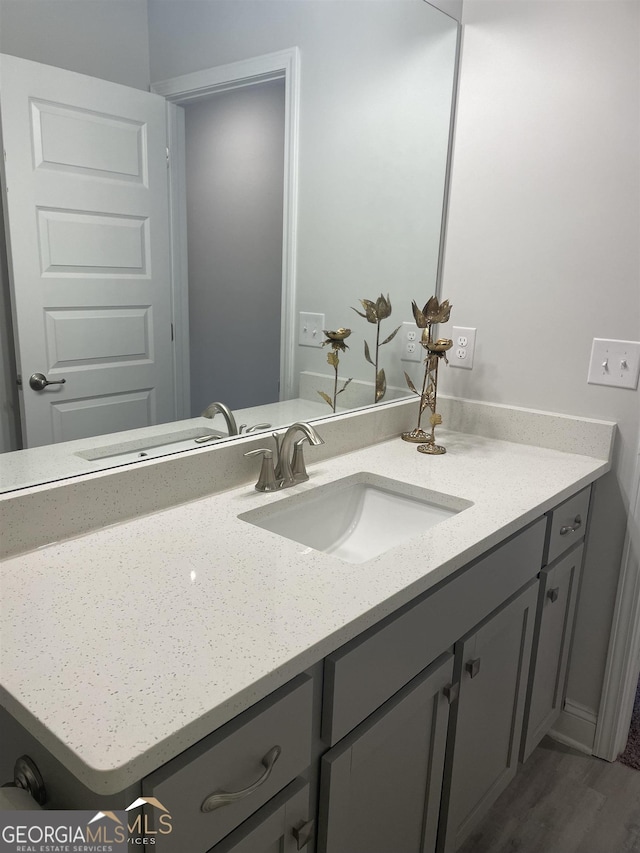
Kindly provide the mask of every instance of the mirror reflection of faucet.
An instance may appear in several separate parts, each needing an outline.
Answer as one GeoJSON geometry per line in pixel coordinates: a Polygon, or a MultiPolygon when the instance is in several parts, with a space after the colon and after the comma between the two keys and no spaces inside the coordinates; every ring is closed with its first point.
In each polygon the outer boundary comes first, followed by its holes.
{"type": "Polygon", "coordinates": [[[242,423],[238,429],[240,434],[244,433],[248,434],[272,428],[272,423],[258,423],[258,424],[251,426],[242,423]]]}
{"type": "Polygon", "coordinates": [[[304,482],[309,479],[304,462],[303,453],[303,446],[305,442],[317,446],[324,444],[324,440],[320,437],[314,428],[307,423],[297,422],[289,427],[279,443],[277,433],[273,433],[276,447],[276,462],[274,466],[274,451],[269,448],[261,448],[250,451],[244,454],[248,458],[262,455],[262,464],[260,474],[255,489],[259,491],[275,491],[304,482]],[[302,437],[296,440],[297,433],[302,433],[302,437]]]}
{"type": "MultiPolygon", "coordinates": [[[[211,402],[200,415],[204,417],[213,419],[216,413],[221,413],[225,420],[229,436],[239,435],[239,431],[233,414],[226,404],[219,402],[211,402]]],[[[204,437],[194,439],[196,443],[202,443],[211,440],[211,436],[202,436],[204,437]]]]}

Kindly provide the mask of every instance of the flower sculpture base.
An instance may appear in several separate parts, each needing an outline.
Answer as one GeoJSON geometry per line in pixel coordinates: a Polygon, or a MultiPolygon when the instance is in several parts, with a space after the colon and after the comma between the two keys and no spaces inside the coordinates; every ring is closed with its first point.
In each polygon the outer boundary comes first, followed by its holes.
{"type": "Polygon", "coordinates": [[[418,452],[431,455],[440,455],[446,453],[446,447],[436,444],[429,436],[429,440],[425,444],[420,444],[417,448],[418,452]]]}
{"type": "Polygon", "coordinates": [[[409,432],[403,432],[400,437],[405,441],[421,444],[430,440],[430,434],[426,432],[421,428],[415,428],[409,432]]]}

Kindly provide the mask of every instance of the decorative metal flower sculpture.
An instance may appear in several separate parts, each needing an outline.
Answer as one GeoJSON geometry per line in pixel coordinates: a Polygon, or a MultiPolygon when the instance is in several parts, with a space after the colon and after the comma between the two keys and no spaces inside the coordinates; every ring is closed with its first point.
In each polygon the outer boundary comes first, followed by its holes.
{"type": "Polygon", "coordinates": [[[352,380],[352,378],[347,379],[340,390],[338,390],[338,372],[339,358],[338,351],[346,352],[349,347],[345,342],[345,339],[350,336],[352,330],[340,327],[337,331],[332,331],[322,330],[327,339],[322,343],[322,347],[329,345],[332,349],[327,355],[327,361],[334,369],[334,381],[333,398],[321,390],[317,392],[331,407],[334,412],[336,411],[336,404],[337,396],[344,391],[352,380]]]}
{"type": "Polygon", "coordinates": [[[376,325],[375,362],[371,357],[369,346],[366,340],[364,344],[365,359],[374,366],[375,374],[375,382],[374,403],[382,400],[386,391],[386,376],[383,368],[379,368],[379,351],[380,347],[390,342],[395,336],[400,328],[399,326],[384,340],[380,343],[380,322],[391,315],[392,308],[389,295],[385,298],[382,293],[375,303],[367,299],[360,300],[364,309],[364,313],[355,308],[352,309],[369,322],[376,325]]]}
{"type": "Polygon", "coordinates": [[[413,300],[412,307],[416,325],[423,330],[420,343],[427,352],[425,360],[425,371],[421,393],[417,390],[408,374],[405,371],[405,378],[411,391],[421,397],[417,426],[412,431],[403,433],[401,437],[406,441],[419,443],[418,452],[434,455],[445,453],[447,449],[435,443],[435,427],[443,422],[436,410],[438,371],[439,360],[443,358],[447,363],[446,352],[454,345],[451,339],[438,339],[434,342],[431,337],[431,328],[433,324],[448,322],[452,307],[446,299],[441,304],[434,295],[421,310],[413,300]],[[430,434],[421,429],[422,414],[428,407],[431,412],[430,420],[431,428],[430,434]]]}

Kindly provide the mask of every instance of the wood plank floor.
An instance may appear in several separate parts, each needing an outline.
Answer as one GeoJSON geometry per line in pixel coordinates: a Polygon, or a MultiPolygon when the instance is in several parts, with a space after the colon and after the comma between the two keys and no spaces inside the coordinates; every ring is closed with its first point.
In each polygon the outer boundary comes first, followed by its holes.
{"type": "Polygon", "coordinates": [[[610,763],[578,752],[545,738],[479,826],[469,837],[457,853],[636,853],[640,853],[640,772],[618,763],[610,763]]]}

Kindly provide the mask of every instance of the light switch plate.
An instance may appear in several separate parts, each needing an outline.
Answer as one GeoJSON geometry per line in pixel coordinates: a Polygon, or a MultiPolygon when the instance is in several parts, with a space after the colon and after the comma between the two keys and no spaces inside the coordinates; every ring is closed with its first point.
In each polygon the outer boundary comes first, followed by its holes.
{"type": "Polygon", "coordinates": [[[587,383],[613,386],[632,390],[637,388],[640,372],[640,342],[602,339],[594,338],[592,348],[587,383]]]}
{"type": "Polygon", "coordinates": [[[300,312],[299,317],[299,329],[298,342],[300,346],[321,347],[324,340],[323,331],[325,327],[325,315],[317,313],[300,312]]]}

